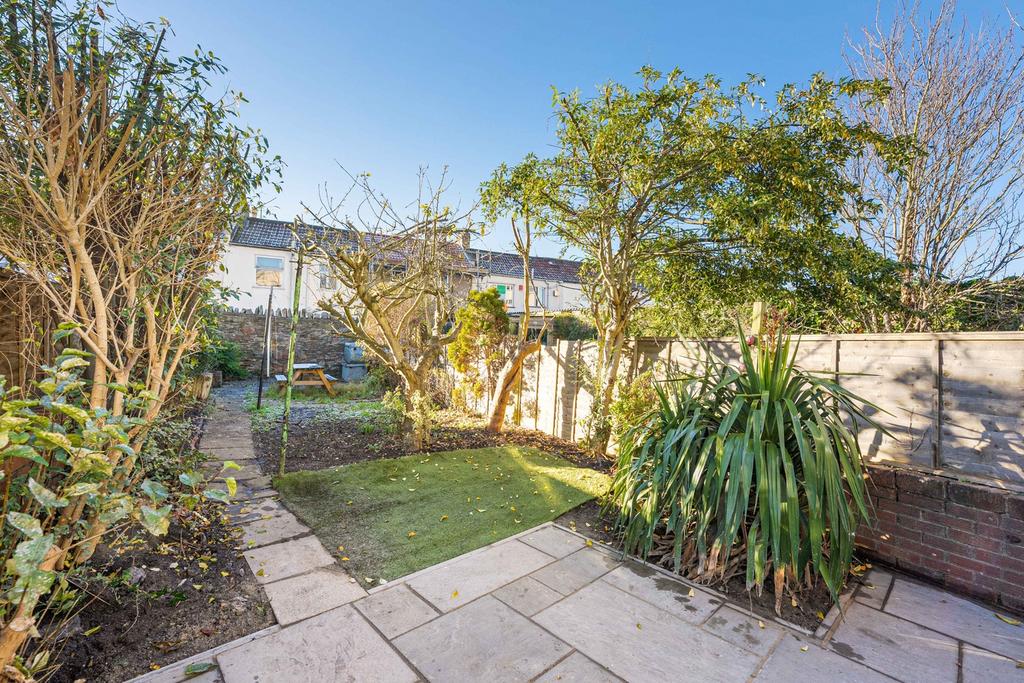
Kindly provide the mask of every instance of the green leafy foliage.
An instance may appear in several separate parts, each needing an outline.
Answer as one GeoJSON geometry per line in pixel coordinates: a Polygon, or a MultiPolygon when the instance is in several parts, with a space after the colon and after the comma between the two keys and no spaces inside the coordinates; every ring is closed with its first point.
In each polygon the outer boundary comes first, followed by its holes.
{"type": "Polygon", "coordinates": [[[769,571],[773,573],[777,606],[787,585],[793,590],[806,576],[818,575],[835,597],[841,589],[852,559],[854,534],[860,521],[869,519],[869,502],[862,475],[861,454],[857,439],[845,416],[876,427],[861,407],[866,404],[830,379],[816,376],[796,368],[790,340],[786,337],[754,353],[741,336],[742,363],[735,368],[708,355],[702,374],[684,377],[658,388],[658,405],[622,436],[617,470],[610,499],[618,509],[618,524],[627,551],[647,556],[652,550],[656,534],[670,534],[673,539],[671,558],[676,571],[683,569],[684,559],[701,579],[720,579],[736,560],[745,567],[748,588],[761,588],[769,571]]]}
{"type": "Polygon", "coordinates": [[[597,331],[593,324],[577,313],[563,312],[555,315],[552,320],[552,334],[556,339],[565,340],[592,340],[597,338],[597,331]]]}
{"type": "Polygon", "coordinates": [[[460,373],[467,390],[476,398],[493,389],[493,380],[504,360],[506,342],[509,334],[510,320],[497,288],[493,287],[485,290],[469,292],[466,304],[456,312],[456,321],[460,325],[458,334],[448,348],[449,357],[455,370],[460,373]]]}

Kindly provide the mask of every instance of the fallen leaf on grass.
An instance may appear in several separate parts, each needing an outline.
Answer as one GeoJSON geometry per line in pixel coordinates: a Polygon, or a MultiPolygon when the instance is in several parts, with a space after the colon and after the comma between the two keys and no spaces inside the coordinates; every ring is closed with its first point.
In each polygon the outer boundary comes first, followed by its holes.
{"type": "Polygon", "coordinates": [[[346,562],[350,561],[350,558],[346,556],[341,557],[341,561],[346,562]]]}
{"type": "Polygon", "coordinates": [[[440,517],[440,521],[443,522],[448,520],[448,515],[443,515],[440,517]]]}
{"type": "Polygon", "coordinates": [[[408,538],[412,538],[416,536],[417,535],[415,531],[409,531],[407,535],[408,538]]]}

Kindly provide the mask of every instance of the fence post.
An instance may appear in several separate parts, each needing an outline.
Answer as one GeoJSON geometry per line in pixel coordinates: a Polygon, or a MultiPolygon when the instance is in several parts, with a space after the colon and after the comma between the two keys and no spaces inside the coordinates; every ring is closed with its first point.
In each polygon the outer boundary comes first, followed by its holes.
{"type": "Polygon", "coordinates": [[[561,351],[563,340],[558,340],[555,349],[555,375],[553,391],[552,420],[551,435],[555,437],[557,426],[559,400],[558,385],[562,355],[561,351]]]}
{"type": "Polygon", "coordinates": [[[933,469],[942,469],[942,450],[943,396],[943,339],[936,337],[933,352],[934,380],[934,405],[933,409],[934,421],[934,432],[932,441],[933,459],[933,469]]]}

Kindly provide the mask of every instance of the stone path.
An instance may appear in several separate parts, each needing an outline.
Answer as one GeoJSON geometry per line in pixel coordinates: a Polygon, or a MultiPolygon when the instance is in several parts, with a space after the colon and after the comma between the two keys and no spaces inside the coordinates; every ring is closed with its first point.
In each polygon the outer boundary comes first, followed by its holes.
{"type": "MultiPolygon", "coordinates": [[[[844,618],[834,609],[816,635],[752,614],[712,592],[637,562],[621,560],[617,554],[550,523],[366,592],[342,572],[319,542],[272,498],[273,491],[259,486],[248,489],[249,503],[234,510],[245,527],[246,556],[270,598],[279,625],[187,661],[216,663],[219,668],[188,680],[205,682],[402,681],[721,681],[950,681],[1024,680],[1024,627],[1003,622],[988,608],[902,576],[875,569],[847,600],[844,618]]],[[[229,406],[218,409],[209,433],[218,437],[248,420],[229,406]]],[[[184,679],[184,662],[136,680],[175,683],[184,679]]],[[[238,428],[233,453],[252,453],[238,428]]]]}

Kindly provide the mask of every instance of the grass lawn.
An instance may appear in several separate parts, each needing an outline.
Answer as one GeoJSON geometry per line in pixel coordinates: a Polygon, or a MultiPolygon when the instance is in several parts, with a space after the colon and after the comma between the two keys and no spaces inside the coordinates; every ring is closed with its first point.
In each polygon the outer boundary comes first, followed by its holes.
{"type": "Polygon", "coordinates": [[[611,480],[605,474],[578,466],[533,448],[509,446],[413,455],[395,459],[381,459],[315,471],[292,472],[274,480],[285,504],[316,533],[327,548],[343,558],[342,565],[365,586],[383,579],[392,580],[488,544],[553,519],[580,504],[605,493],[611,480]]]}

